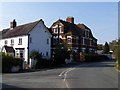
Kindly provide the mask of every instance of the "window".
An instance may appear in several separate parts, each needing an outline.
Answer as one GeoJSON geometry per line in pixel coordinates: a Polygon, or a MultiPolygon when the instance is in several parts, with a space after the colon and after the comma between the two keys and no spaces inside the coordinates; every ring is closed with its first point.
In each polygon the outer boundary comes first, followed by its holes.
{"type": "Polygon", "coordinates": [[[67,43],[70,44],[71,42],[71,37],[67,37],[67,43]]]}
{"type": "Polygon", "coordinates": [[[90,39],[90,46],[92,46],[92,39],[90,39]]]}
{"type": "Polygon", "coordinates": [[[76,44],[78,44],[78,37],[76,37],[76,44]]]}
{"type": "Polygon", "coordinates": [[[83,45],[85,45],[85,38],[83,36],[83,45]]]}
{"type": "Polygon", "coordinates": [[[32,37],[30,37],[30,43],[32,43],[32,37]]]}
{"type": "Polygon", "coordinates": [[[49,39],[47,39],[47,44],[49,44],[49,39]]]}
{"type": "Polygon", "coordinates": [[[23,58],[23,50],[20,50],[20,58],[23,58]]]}
{"type": "Polygon", "coordinates": [[[46,56],[48,56],[48,52],[46,52],[46,56]]]}
{"type": "Polygon", "coordinates": [[[58,32],[57,28],[54,28],[54,33],[58,33],[58,32]]]}
{"type": "Polygon", "coordinates": [[[19,38],[19,44],[17,45],[22,45],[22,38],[19,38]]]}
{"type": "Polygon", "coordinates": [[[89,38],[89,30],[88,33],[87,37],[89,38]]]}
{"type": "Polygon", "coordinates": [[[14,41],[15,40],[11,39],[11,45],[14,45],[14,41]]]}
{"type": "Polygon", "coordinates": [[[59,27],[60,33],[63,33],[63,31],[61,27],[59,27]]]}
{"type": "Polygon", "coordinates": [[[86,48],[82,48],[82,52],[85,53],[86,52],[86,48]]]}
{"type": "Polygon", "coordinates": [[[4,45],[8,44],[7,40],[5,40],[4,44],[6,44],[4,45]]]}
{"type": "Polygon", "coordinates": [[[85,37],[87,37],[87,31],[85,31],[85,37]]]}
{"type": "Polygon", "coordinates": [[[85,30],[84,35],[84,37],[89,38],[89,31],[87,30],[85,30]]]}

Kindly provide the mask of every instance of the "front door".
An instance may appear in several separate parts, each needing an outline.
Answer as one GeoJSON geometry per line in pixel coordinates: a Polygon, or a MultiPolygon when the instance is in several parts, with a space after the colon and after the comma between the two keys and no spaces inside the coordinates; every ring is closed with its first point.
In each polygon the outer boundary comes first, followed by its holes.
{"type": "Polygon", "coordinates": [[[24,59],[22,58],[25,58],[25,54],[24,56],[25,52],[24,48],[16,48],[16,57],[24,59]]]}

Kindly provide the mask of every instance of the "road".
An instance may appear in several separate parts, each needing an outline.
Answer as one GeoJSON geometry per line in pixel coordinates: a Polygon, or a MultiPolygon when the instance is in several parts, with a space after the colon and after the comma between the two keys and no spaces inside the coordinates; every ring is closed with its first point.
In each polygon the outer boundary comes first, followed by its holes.
{"type": "Polygon", "coordinates": [[[118,73],[115,69],[114,66],[115,62],[111,61],[105,61],[103,62],[96,62],[73,65],[71,65],[68,67],[59,68],[55,69],[46,70],[33,72],[23,73],[18,73],[4,74],[2,78],[3,82],[3,88],[118,88],[118,73]]]}

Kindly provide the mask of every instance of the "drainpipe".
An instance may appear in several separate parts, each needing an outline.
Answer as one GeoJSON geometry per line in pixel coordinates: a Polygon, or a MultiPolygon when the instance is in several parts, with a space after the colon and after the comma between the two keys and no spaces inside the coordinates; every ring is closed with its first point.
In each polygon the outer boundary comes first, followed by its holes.
{"type": "Polygon", "coordinates": [[[29,42],[30,34],[28,34],[28,49],[27,47],[28,51],[28,59],[27,63],[29,66],[30,61],[29,60],[29,42]]]}

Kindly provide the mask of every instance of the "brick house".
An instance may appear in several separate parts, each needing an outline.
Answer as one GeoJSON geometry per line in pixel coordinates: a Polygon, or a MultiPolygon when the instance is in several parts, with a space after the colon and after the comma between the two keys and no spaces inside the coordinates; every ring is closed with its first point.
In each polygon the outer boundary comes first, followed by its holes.
{"type": "Polygon", "coordinates": [[[92,34],[92,33],[91,29],[86,26],[87,25],[82,24],[78,23],[80,24],[75,24],[74,21],[74,17],[68,17],[67,16],[66,21],[60,19],[53,23],[50,29],[50,31],[52,35],[52,49],[54,50],[57,44],[57,43],[62,44],[64,44],[62,45],[68,49],[66,50],[74,51],[79,53],[81,52],[86,53],[90,53],[90,52],[92,53],[96,51],[97,49],[97,40],[92,34]]]}

